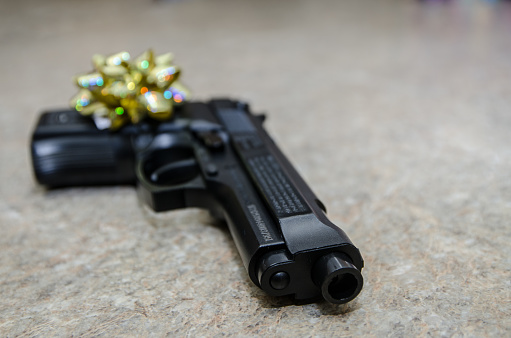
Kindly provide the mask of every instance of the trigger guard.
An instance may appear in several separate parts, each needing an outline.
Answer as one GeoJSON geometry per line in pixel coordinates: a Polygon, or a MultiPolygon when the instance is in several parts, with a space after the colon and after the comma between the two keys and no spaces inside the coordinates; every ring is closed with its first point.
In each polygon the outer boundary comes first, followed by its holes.
{"type": "Polygon", "coordinates": [[[164,211],[188,207],[191,202],[191,196],[203,195],[205,191],[205,183],[202,177],[199,164],[196,159],[192,136],[186,132],[166,133],[157,135],[145,150],[137,154],[136,172],[139,196],[155,211],[164,211]]]}
{"type": "Polygon", "coordinates": [[[175,186],[192,180],[199,175],[199,167],[194,154],[193,142],[189,134],[184,132],[178,133],[163,133],[155,136],[145,150],[138,154],[137,165],[137,175],[140,181],[159,186],[175,186]]]}

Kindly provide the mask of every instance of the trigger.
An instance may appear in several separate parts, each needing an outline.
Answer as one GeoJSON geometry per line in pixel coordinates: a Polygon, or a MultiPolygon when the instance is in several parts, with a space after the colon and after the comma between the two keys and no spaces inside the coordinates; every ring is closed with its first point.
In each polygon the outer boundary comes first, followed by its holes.
{"type": "Polygon", "coordinates": [[[192,158],[190,158],[168,163],[156,169],[150,176],[151,181],[156,184],[163,185],[173,185],[183,183],[189,181],[194,178],[198,174],[199,170],[197,162],[192,158]]]}

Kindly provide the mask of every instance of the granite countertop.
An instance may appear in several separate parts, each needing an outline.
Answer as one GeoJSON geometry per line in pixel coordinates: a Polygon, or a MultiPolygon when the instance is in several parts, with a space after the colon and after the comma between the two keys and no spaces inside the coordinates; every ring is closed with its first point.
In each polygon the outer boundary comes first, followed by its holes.
{"type": "Polygon", "coordinates": [[[0,336],[219,336],[223,335],[322,336],[509,336],[511,332],[511,41],[511,3],[504,1],[245,1],[218,0],[148,1],[34,1],[0,2],[0,277],[0,336]],[[365,257],[364,288],[357,299],[343,306],[321,302],[302,304],[287,298],[272,298],[251,283],[226,226],[214,222],[207,212],[197,209],[155,213],[139,202],[134,187],[80,187],[48,191],[34,182],[28,148],[36,118],[43,109],[65,107],[76,89],[71,82],[72,75],[91,69],[91,55],[127,50],[136,55],[151,47],[158,53],[172,51],[183,70],[182,78],[199,100],[222,96],[246,100],[256,112],[267,112],[266,128],[328,208],[329,219],[343,228],[365,257]]]}

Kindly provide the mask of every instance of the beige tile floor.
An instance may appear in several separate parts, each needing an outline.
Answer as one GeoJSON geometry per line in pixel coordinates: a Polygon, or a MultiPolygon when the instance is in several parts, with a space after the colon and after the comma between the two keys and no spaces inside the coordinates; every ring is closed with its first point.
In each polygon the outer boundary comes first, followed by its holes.
{"type": "Polygon", "coordinates": [[[0,336],[69,336],[73,335],[186,336],[254,335],[299,336],[417,336],[509,336],[511,329],[511,16],[511,2],[459,1],[434,2],[398,1],[133,1],[49,1],[0,1],[0,305],[0,336]],[[76,90],[70,80],[74,74],[90,69],[91,54],[128,50],[136,55],[151,46],[159,53],[173,51],[184,70],[183,78],[199,100],[221,95],[249,101],[255,110],[268,112],[267,128],[328,207],[330,218],[345,229],[365,257],[365,288],[355,301],[339,307],[322,302],[302,305],[287,299],[270,298],[250,283],[228,231],[212,224],[207,212],[192,210],[155,214],[139,204],[133,187],[75,188],[48,192],[33,182],[27,146],[35,120],[41,109],[65,106],[76,90]]]}

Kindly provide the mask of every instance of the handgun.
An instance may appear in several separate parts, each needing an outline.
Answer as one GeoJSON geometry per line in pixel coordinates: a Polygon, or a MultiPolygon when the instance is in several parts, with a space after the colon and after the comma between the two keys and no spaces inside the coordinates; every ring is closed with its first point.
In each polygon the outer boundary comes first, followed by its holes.
{"type": "Polygon", "coordinates": [[[212,216],[226,223],[252,282],[271,296],[293,295],[296,300],[316,300],[322,297],[328,302],[340,304],[351,301],[360,293],[363,283],[361,271],[364,263],[361,254],[342,229],[328,220],[325,206],[316,196],[263,128],[264,116],[253,114],[247,103],[226,99],[217,99],[204,102],[187,102],[178,108],[173,119],[165,122],[143,121],[137,124],[127,125],[117,131],[100,129],[92,118],[83,116],[73,110],[48,111],[41,115],[32,136],[31,151],[34,174],[39,183],[49,188],[76,186],[119,185],[135,185],[141,200],[157,212],[191,207],[206,208],[212,216]]]}

